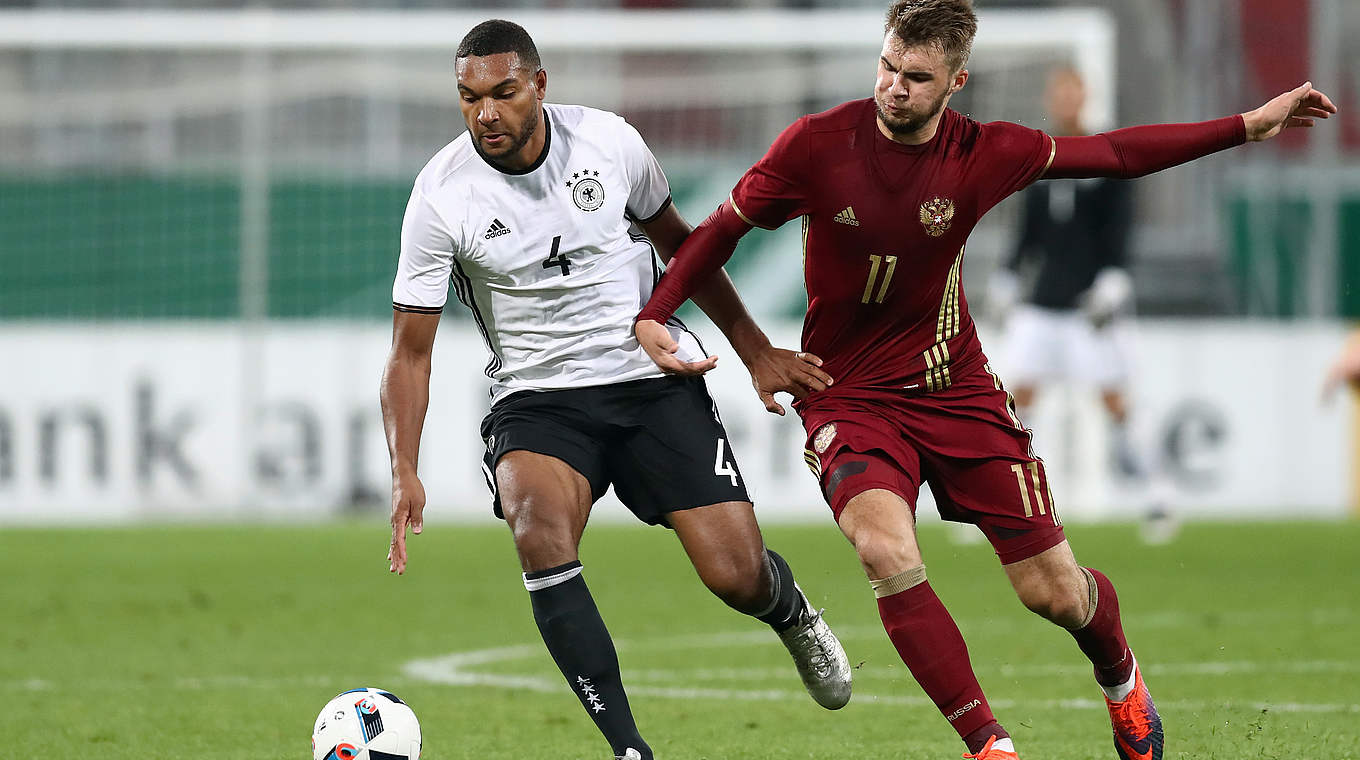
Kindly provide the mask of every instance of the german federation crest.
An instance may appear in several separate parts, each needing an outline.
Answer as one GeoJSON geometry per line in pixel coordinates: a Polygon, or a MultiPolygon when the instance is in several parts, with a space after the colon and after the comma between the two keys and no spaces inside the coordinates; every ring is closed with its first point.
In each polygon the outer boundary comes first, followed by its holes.
{"type": "Polygon", "coordinates": [[[575,205],[580,209],[587,212],[592,212],[599,209],[604,204],[604,188],[601,182],[597,179],[600,173],[598,170],[583,170],[573,174],[566,184],[572,191],[572,198],[575,205]]]}

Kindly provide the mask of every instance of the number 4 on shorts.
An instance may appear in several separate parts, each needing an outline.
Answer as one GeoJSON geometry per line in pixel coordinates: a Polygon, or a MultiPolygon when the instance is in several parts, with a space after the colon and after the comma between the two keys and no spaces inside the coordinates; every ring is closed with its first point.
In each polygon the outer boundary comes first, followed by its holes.
{"type": "Polygon", "coordinates": [[[718,438],[716,452],[714,470],[715,475],[730,477],[732,487],[738,487],[738,474],[735,468],[735,462],[728,462],[726,441],[722,438],[718,438]]]}

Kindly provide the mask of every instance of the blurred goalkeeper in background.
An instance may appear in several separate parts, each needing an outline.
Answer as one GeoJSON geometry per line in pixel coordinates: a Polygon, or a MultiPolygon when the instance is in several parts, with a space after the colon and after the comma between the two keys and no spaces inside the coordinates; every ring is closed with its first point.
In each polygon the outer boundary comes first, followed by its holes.
{"type": "MultiPolygon", "coordinates": [[[[1133,312],[1132,278],[1129,273],[1128,245],[1134,212],[1134,188],[1128,180],[1101,178],[1061,179],[1037,183],[1025,191],[1020,233],[1010,258],[992,276],[989,296],[995,312],[1005,323],[1005,368],[1020,419],[1032,419],[1032,409],[1042,384],[1066,381],[1096,386],[1111,424],[1109,461],[1115,470],[1138,491],[1144,502],[1144,539],[1160,543],[1173,537],[1176,527],[1168,509],[1167,486],[1154,469],[1155,459],[1137,447],[1130,432],[1129,403],[1125,390],[1131,367],[1131,339],[1128,322],[1133,312]]],[[[1053,136],[1076,137],[1088,134],[1081,116],[1088,92],[1079,72],[1070,66],[1058,66],[1050,72],[1044,99],[1053,136]]]]}

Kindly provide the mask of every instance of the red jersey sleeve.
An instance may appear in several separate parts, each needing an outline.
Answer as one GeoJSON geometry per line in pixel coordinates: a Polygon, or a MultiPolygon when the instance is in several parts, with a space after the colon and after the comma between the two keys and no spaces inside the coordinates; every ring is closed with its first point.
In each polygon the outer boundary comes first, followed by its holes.
{"type": "Polygon", "coordinates": [[[1148,125],[1122,129],[1090,136],[1058,138],[1055,160],[1045,177],[1049,179],[1099,177],[1136,178],[1246,143],[1246,129],[1243,116],[1235,115],[1211,121],[1189,124],[1148,125]]]}
{"type": "Polygon", "coordinates": [[[981,126],[978,154],[982,162],[983,171],[978,173],[981,184],[979,215],[990,209],[1010,195],[1023,189],[1042,176],[1053,160],[1055,149],[1054,140],[1044,132],[1008,122],[992,122],[981,126]]]}
{"type": "Polygon", "coordinates": [[[790,219],[807,214],[806,180],[810,163],[810,146],[807,128],[807,116],[794,122],[780,134],[762,158],[743,175],[734,188],[730,197],[733,208],[744,221],[753,226],[774,230],[790,219]]]}

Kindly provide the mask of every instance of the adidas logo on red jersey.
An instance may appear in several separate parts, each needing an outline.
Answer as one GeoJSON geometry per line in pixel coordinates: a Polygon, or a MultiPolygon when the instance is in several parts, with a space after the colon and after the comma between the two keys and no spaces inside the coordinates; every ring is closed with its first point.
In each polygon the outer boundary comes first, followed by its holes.
{"type": "Polygon", "coordinates": [[[860,222],[856,218],[852,207],[848,206],[834,217],[834,221],[852,226],[860,226],[860,222]]]}

